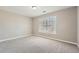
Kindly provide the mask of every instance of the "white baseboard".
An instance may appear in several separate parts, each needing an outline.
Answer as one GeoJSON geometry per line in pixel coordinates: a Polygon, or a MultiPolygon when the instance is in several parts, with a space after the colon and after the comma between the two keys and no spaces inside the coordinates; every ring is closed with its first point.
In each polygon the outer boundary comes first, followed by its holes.
{"type": "Polygon", "coordinates": [[[9,40],[13,40],[19,38],[25,37],[29,37],[33,35],[31,34],[29,35],[23,35],[10,38],[0,40],[0,42],[6,41],[9,40]]]}
{"type": "Polygon", "coordinates": [[[0,40],[0,42],[1,42],[9,40],[13,40],[19,38],[26,37],[35,36],[42,37],[47,39],[51,39],[56,40],[62,42],[73,44],[78,46],[79,48],[79,45],[76,43],[72,42],[59,39],[54,38],[50,38],[45,36],[33,34],[29,34],[31,35],[23,35],[10,38],[0,40]]]}
{"type": "Polygon", "coordinates": [[[76,46],[79,48],[79,45],[76,46]]]}
{"type": "Polygon", "coordinates": [[[79,47],[79,42],[77,45],[78,49],[79,47]]]}
{"type": "Polygon", "coordinates": [[[42,38],[51,39],[58,41],[67,43],[77,45],[77,43],[72,42],[59,39],[46,37],[46,36],[33,34],[33,36],[44,37],[42,38]]]}

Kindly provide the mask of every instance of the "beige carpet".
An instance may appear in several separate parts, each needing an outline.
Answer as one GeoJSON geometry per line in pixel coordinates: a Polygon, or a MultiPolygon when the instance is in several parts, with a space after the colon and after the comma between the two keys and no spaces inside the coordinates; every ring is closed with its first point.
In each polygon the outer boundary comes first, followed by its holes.
{"type": "Polygon", "coordinates": [[[7,53],[78,53],[79,52],[79,48],[77,48],[77,46],[70,44],[65,43],[57,41],[47,39],[39,37],[32,36],[32,37],[27,38],[23,38],[12,40],[7,41],[3,42],[0,43],[0,52],[1,52],[4,53],[2,52],[7,53]]]}

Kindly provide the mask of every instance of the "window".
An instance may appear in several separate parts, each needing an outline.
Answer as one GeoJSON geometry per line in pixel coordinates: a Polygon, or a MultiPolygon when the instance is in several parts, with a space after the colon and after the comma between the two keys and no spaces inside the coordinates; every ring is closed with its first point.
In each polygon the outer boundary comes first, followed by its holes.
{"type": "Polygon", "coordinates": [[[40,21],[39,26],[39,32],[48,33],[52,34],[56,34],[56,16],[49,16],[44,18],[43,17],[40,21]]]}

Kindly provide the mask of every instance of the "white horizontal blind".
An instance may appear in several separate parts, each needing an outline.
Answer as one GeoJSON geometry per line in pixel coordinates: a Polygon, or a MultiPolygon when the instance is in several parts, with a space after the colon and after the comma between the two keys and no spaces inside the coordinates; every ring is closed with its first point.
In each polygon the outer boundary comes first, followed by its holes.
{"type": "Polygon", "coordinates": [[[49,16],[47,17],[42,18],[44,19],[40,19],[39,30],[39,32],[47,33],[56,34],[56,16],[49,16]]]}

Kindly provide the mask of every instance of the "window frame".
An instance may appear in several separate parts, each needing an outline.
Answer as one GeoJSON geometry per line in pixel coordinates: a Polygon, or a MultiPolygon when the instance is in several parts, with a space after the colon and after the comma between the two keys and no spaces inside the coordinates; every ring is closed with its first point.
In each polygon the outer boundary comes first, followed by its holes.
{"type": "Polygon", "coordinates": [[[41,32],[41,33],[45,33],[45,34],[56,34],[56,16],[47,16],[40,19],[39,19],[39,32],[41,32]],[[54,28],[52,32],[51,31],[49,31],[50,29],[48,28],[48,31],[47,28],[45,30],[47,30],[47,31],[44,31],[44,29],[43,30],[41,29],[40,28],[42,28],[42,27],[45,28],[43,27],[44,25],[49,27],[49,26],[53,26],[54,25],[54,27],[51,28],[54,28]],[[44,21],[49,21],[48,23],[44,23],[44,21]],[[51,23],[50,21],[52,21],[52,25],[50,24],[51,23]],[[44,23],[43,26],[42,23],[44,23]],[[51,20],[52,18],[53,20],[51,20]],[[53,23],[54,23],[54,24],[53,23]]]}

